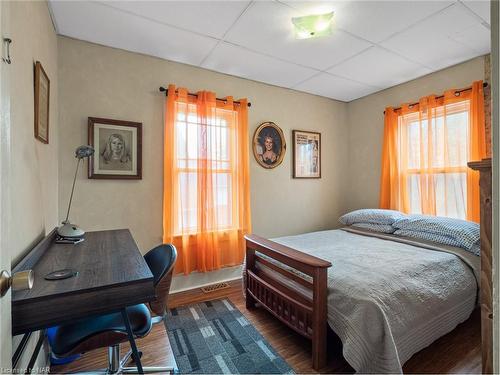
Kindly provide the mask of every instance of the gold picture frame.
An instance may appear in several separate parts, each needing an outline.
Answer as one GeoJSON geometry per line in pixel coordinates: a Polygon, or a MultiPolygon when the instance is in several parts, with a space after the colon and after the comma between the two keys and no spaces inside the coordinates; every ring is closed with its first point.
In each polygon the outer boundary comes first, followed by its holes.
{"type": "Polygon", "coordinates": [[[36,61],[35,65],[34,78],[34,133],[35,137],[43,143],[48,144],[49,142],[49,115],[50,93],[50,80],[47,75],[40,62],[36,61]]]}
{"type": "Polygon", "coordinates": [[[255,131],[253,138],[253,153],[258,164],[267,169],[272,169],[280,165],[284,158],[286,150],[286,141],[282,130],[273,122],[268,121],[260,124],[258,128],[255,131]]]}

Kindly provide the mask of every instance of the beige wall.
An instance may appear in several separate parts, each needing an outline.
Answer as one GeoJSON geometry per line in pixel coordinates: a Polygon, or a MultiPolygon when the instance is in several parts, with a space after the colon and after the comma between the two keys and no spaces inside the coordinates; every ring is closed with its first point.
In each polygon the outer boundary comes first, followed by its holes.
{"type": "Polygon", "coordinates": [[[11,255],[14,263],[42,236],[55,227],[58,222],[58,89],[57,39],[46,2],[12,2],[10,6],[11,14],[10,22],[11,28],[10,36],[13,41],[11,48],[12,63],[10,80],[11,84],[11,132],[12,156],[11,179],[12,215],[9,225],[17,235],[12,236],[11,255]],[[34,138],[34,64],[37,60],[41,62],[50,80],[50,94],[49,145],[44,144],[34,138]]]}
{"type": "Polygon", "coordinates": [[[444,90],[452,88],[460,88],[468,86],[475,80],[480,80],[484,78],[484,57],[479,57],[467,62],[430,74],[426,76],[382,91],[351,102],[347,104],[349,131],[349,180],[348,192],[345,198],[349,209],[378,207],[382,144],[384,121],[383,110],[388,106],[398,106],[402,103],[416,101],[421,97],[434,93],[441,94],[444,90]]]}
{"type": "Polygon", "coordinates": [[[59,216],[64,216],[75,166],[74,148],[87,142],[87,117],[92,116],[143,122],[143,179],[139,181],[88,180],[84,168],[80,172],[72,210],[71,219],[87,230],[129,227],[143,252],[161,242],[162,230],[162,191],[163,117],[164,95],[158,92],[159,86],[171,83],[188,88],[192,91],[207,89],[216,92],[218,96],[248,97],[252,104],[249,113],[249,142],[256,127],[263,121],[274,121],[283,129],[289,147],[282,165],[273,170],[266,170],[259,166],[251,155],[251,201],[254,232],[267,236],[285,235],[333,227],[344,208],[343,191],[347,169],[348,134],[345,103],[221,74],[194,67],[59,36],[59,105],[60,109],[59,216]],[[322,178],[318,180],[297,180],[291,178],[291,129],[312,130],[322,132],[322,178]]]}
{"type": "Polygon", "coordinates": [[[249,143],[256,127],[263,121],[273,121],[282,127],[287,139],[288,149],[283,164],[274,170],[266,170],[260,167],[251,156],[251,206],[254,232],[269,237],[298,233],[335,227],[339,216],[348,210],[363,207],[376,207],[378,203],[380,164],[383,126],[383,110],[387,106],[415,100],[431,93],[440,93],[449,88],[468,86],[472,81],[484,78],[484,57],[478,58],[346,104],[328,99],[221,74],[194,67],[63,37],[58,37],[60,91],[59,96],[60,117],[59,182],[59,218],[64,217],[75,166],[74,148],[87,142],[87,117],[92,116],[143,122],[143,179],[139,181],[88,180],[86,166],[80,170],[71,219],[87,230],[129,227],[143,252],[161,242],[162,226],[162,136],[164,95],[158,92],[158,86],[174,83],[194,91],[205,89],[214,91],[220,96],[248,97],[252,104],[249,114],[249,143]],[[291,129],[313,130],[322,132],[322,178],[318,180],[298,180],[291,178],[291,129]]]}
{"type": "MultiPolygon", "coordinates": [[[[9,182],[11,201],[11,210],[9,224],[9,245],[12,262],[16,263],[42,237],[58,224],[58,119],[57,40],[46,2],[10,2],[10,37],[13,41],[11,48],[10,83],[11,111],[11,173],[9,182]],[[34,64],[37,60],[41,62],[50,80],[50,92],[49,145],[43,144],[34,138],[34,64]]],[[[18,370],[26,367],[33,352],[39,335],[37,331],[29,340],[18,365],[18,370]]],[[[46,352],[42,349],[35,366],[46,366],[46,352]]],[[[13,348],[16,349],[22,337],[17,335],[13,340],[13,348]]]]}

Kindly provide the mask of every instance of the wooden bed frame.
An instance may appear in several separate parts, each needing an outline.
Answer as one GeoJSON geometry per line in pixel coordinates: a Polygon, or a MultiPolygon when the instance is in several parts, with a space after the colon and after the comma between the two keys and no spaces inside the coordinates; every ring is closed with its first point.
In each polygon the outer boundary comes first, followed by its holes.
{"type": "Polygon", "coordinates": [[[312,341],[312,365],[314,369],[318,370],[326,365],[327,359],[327,269],[331,266],[330,262],[321,259],[255,235],[246,235],[246,282],[245,291],[247,308],[254,308],[257,302],[281,321],[300,334],[312,341]],[[259,256],[259,253],[282,263],[311,277],[308,280],[259,256]],[[273,272],[264,272],[260,266],[264,266],[273,272]]]}

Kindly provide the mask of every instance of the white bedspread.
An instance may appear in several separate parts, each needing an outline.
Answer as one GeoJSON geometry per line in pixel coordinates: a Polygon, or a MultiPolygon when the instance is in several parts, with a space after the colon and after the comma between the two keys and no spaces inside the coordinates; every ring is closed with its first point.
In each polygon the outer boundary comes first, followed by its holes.
{"type": "Polygon", "coordinates": [[[445,247],[434,250],[341,230],[332,230],[272,239],[279,243],[332,262],[332,266],[328,272],[328,323],[343,342],[343,355],[353,368],[359,373],[402,373],[402,365],[414,354],[453,329],[468,318],[475,307],[478,286],[473,269],[479,266],[478,258],[463,251],[462,255],[452,248],[445,247]]]}

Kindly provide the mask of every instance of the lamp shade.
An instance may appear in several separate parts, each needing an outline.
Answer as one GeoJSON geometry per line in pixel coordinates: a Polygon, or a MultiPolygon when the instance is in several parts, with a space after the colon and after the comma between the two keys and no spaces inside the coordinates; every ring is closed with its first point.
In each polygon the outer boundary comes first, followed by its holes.
{"type": "Polygon", "coordinates": [[[92,156],[93,155],[95,151],[94,148],[88,145],[81,145],[83,146],[79,146],[75,151],[75,157],[79,159],[81,159],[92,156]]]}

